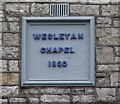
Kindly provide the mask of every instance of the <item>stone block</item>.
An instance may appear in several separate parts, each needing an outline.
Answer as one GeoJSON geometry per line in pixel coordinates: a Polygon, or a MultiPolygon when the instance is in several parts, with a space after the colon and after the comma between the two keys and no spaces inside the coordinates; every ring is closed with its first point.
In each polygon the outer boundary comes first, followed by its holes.
{"type": "Polygon", "coordinates": [[[1,45],[0,47],[0,59],[2,59],[3,51],[3,47],[1,45]]]}
{"type": "Polygon", "coordinates": [[[116,16],[118,15],[118,5],[102,5],[102,15],[109,16],[109,15],[116,16]]]}
{"type": "Polygon", "coordinates": [[[108,71],[106,72],[114,71],[118,71],[119,69],[119,65],[97,65],[97,71],[102,71],[100,72],[108,71]]]}
{"type": "Polygon", "coordinates": [[[2,74],[2,78],[0,80],[2,81],[2,85],[14,85],[18,84],[19,80],[19,76],[18,73],[1,73],[0,74],[2,74]]]}
{"type": "Polygon", "coordinates": [[[113,33],[110,32],[112,32],[111,28],[97,28],[96,31],[96,36],[99,37],[109,36],[113,33]]]}
{"type": "Polygon", "coordinates": [[[73,87],[72,90],[72,94],[84,94],[85,92],[85,88],[73,87]]]}
{"type": "Polygon", "coordinates": [[[52,93],[53,94],[69,94],[70,93],[70,89],[68,88],[57,88],[59,87],[50,88],[46,87],[48,88],[41,88],[41,93],[48,94],[52,93]]]}
{"type": "Polygon", "coordinates": [[[105,73],[96,73],[96,86],[105,87],[109,87],[110,86],[110,82],[109,78],[110,80],[110,75],[111,74],[107,73],[103,72],[105,73]]]}
{"type": "Polygon", "coordinates": [[[20,29],[19,24],[18,22],[17,22],[9,22],[10,30],[10,32],[19,32],[19,27],[20,29]]]}
{"type": "Polygon", "coordinates": [[[3,96],[14,95],[14,96],[18,94],[18,86],[2,86],[2,94],[1,95],[3,96]]]}
{"type": "Polygon", "coordinates": [[[21,15],[22,16],[21,14],[24,14],[25,15],[29,13],[29,3],[7,3],[5,6],[5,10],[8,14],[13,15],[13,14],[17,15],[21,15]]]}
{"type": "Polygon", "coordinates": [[[95,92],[95,89],[92,87],[86,87],[85,90],[85,94],[91,94],[92,95],[93,94],[94,96],[95,92]]]}
{"type": "Polygon", "coordinates": [[[116,63],[120,63],[120,57],[115,57],[115,61],[116,63]]]}
{"type": "Polygon", "coordinates": [[[111,27],[112,21],[110,17],[98,17],[96,21],[97,21],[97,25],[95,26],[99,27],[103,27],[101,28],[106,27],[111,27]]]}
{"type": "Polygon", "coordinates": [[[113,18],[113,27],[120,27],[120,18],[113,18]]]}
{"type": "Polygon", "coordinates": [[[29,102],[32,103],[38,104],[37,103],[39,104],[39,98],[29,98],[29,102]]]}
{"type": "Polygon", "coordinates": [[[9,101],[13,103],[15,102],[18,103],[22,102],[26,102],[26,98],[10,98],[10,100],[9,101]]]}
{"type": "Polygon", "coordinates": [[[73,95],[73,97],[72,102],[75,103],[81,102],[81,96],[79,95],[73,95]]]}
{"type": "Polygon", "coordinates": [[[19,34],[8,33],[4,33],[3,38],[3,44],[6,46],[18,46],[19,44],[19,34]]]}
{"type": "Polygon", "coordinates": [[[89,0],[90,3],[106,3],[110,2],[110,0],[89,0]]]}
{"type": "Polygon", "coordinates": [[[9,71],[12,72],[18,72],[19,71],[18,60],[10,60],[9,63],[9,71]]]}
{"type": "Polygon", "coordinates": [[[119,78],[119,72],[113,72],[110,74],[111,86],[118,86],[119,80],[118,82],[119,78]]]}
{"type": "Polygon", "coordinates": [[[115,54],[120,57],[120,47],[115,47],[115,54]]]}
{"type": "Polygon", "coordinates": [[[36,3],[32,3],[31,8],[31,13],[35,15],[41,15],[39,16],[49,15],[49,4],[44,4],[36,3]]]}
{"type": "MultiPolygon", "coordinates": [[[[8,23],[6,22],[2,22],[2,32],[8,32],[8,23]]],[[[1,23],[0,22],[0,24],[1,24],[1,23]]]]}
{"type": "Polygon", "coordinates": [[[19,58],[19,48],[17,47],[4,47],[3,50],[3,58],[17,59],[19,58]]]}
{"type": "Polygon", "coordinates": [[[78,5],[70,5],[70,15],[99,15],[99,5],[80,5],[76,4],[78,5]]]}
{"type": "Polygon", "coordinates": [[[81,95],[81,102],[87,103],[88,102],[95,102],[95,96],[93,95],[81,95]]]}
{"type": "Polygon", "coordinates": [[[110,36],[100,37],[98,39],[97,45],[119,45],[120,43],[120,35],[115,36],[113,35],[110,36]]]}
{"type": "Polygon", "coordinates": [[[116,93],[115,88],[96,88],[97,93],[98,97],[97,100],[99,101],[101,101],[108,102],[106,101],[111,102],[116,101],[116,96],[115,98],[116,93]]]}
{"type": "Polygon", "coordinates": [[[98,63],[113,63],[114,62],[113,49],[112,47],[97,47],[96,50],[96,58],[98,63]]]}
{"type": "Polygon", "coordinates": [[[0,60],[0,72],[4,72],[8,71],[7,66],[7,61],[5,60],[0,60]]]}
{"type": "Polygon", "coordinates": [[[62,102],[60,103],[65,102],[63,103],[67,102],[70,102],[70,97],[67,95],[42,95],[41,97],[41,101],[44,102],[53,102],[51,103],[56,102],[62,102]]]}
{"type": "Polygon", "coordinates": [[[12,22],[18,22],[19,21],[19,17],[7,16],[6,17],[7,21],[12,22]]]}

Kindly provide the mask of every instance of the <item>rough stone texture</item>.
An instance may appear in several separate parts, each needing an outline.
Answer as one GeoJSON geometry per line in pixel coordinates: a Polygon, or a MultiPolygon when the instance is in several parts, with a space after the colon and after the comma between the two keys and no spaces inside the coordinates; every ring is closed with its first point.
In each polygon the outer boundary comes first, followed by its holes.
{"type": "Polygon", "coordinates": [[[110,17],[98,17],[97,20],[97,27],[102,27],[100,28],[107,27],[111,27],[112,21],[110,17]]]}
{"type": "Polygon", "coordinates": [[[18,72],[19,71],[18,60],[10,60],[9,63],[9,71],[12,72],[18,72]]]}
{"type": "Polygon", "coordinates": [[[115,61],[116,63],[120,63],[120,57],[115,57],[115,61]]]}
{"type": "Polygon", "coordinates": [[[6,72],[7,70],[7,61],[5,60],[0,60],[0,72],[6,72]]]}
{"type": "Polygon", "coordinates": [[[10,22],[9,24],[10,28],[10,32],[19,32],[19,26],[18,22],[10,22]]]}
{"type": "MultiPolygon", "coordinates": [[[[0,81],[2,81],[2,85],[14,85],[18,84],[19,77],[17,73],[9,73],[11,74],[7,73],[2,73],[2,78],[0,78],[0,81]]],[[[0,74],[1,74],[1,73],[0,72],[0,74]]]]}
{"type": "Polygon", "coordinates": [[[81,95],[81,102],[95,102],[95,96],[93,95],[81,95]]]}
{"type": "Polygon", "coordinates": [[[119,67],[120,65],[98,65],[97,67],[97,71],[102,71],[100,72],[104,71],[108,71],[106,72],[113,71],[118,71],[119,69],[119,67]]]}
{"type": "Polygon", "coordinates": [[[114,61],[113,52],[113,48],[111,47],[97,47],[96,53],[97,57],[96,55],[97,61],[99,63],[113,63],[114,61]]]}
{"type": "Polygon", "coordinates": [[[43,16],[44,15],[48,15],[49,13],[49,4],[45,4],[33,3],[31,6],[31,13],[37,15],[43,16]],[[44,12],[43,13],[43,11],[44,11],[44,12]]]}
{"type": "Polygon", "coordinates": [[[11,16],[6,16],[6,20],[10,22],[11,22],[15,21],[13,22],[17,21],[16,22],[20,20],[18,19],[20,18],[11,16]]]}
{"type": "Polygon", "coordinates": [[[109,15],[117,16],[118,14],[118,5],[102,5],[102,15],[106,15],[104,16],[109,15]]]}
{"type": "Polygon", "coordinates": [[[27,3],[7,3],[5,6],[5,11],[11,15],[14,14],[23,16],[20,14],[24,14],[24,15],[29,13],[29,4],[27,3]]]}
{"type": "Polygon", "coordinates": [[[48,94],[52,93],[55,94],[69,94],[70,93],[70,89],[68,88],[41,88],[41,93],[48,94]]]}
{"type": "Polygon", "coordinates": [[[18,86],[2,86],[2,95],[1,93],[2,96],[11,95],[17,95],[18,93],[18,86]]]}
{"type": "Polygon", "coordinates": [[[115,54],[118,56],[120,56],[120,47],[115,47],[115,54]]]}
{"type": "Polygon", "coordinates": [[[90,3],[106,3],[110,2],[110,0],[89,0],[90,3]]]}
{"type": "Polygon", "coordinates": [[[75,94],[84,94],[85,92],[85,88],[74,87],[73,89],[72,87],[72,93],[75,94]]]}
{"type": "Polygon", "coordinates": [[[97,5],[70,5],[70,15],[90,15],[90,14],[94,15],[98,15],[99,13],[99,6],[97,5]]]}
{"type": "Polygon", "coordinates": [[[98,97],[98,101],[115,101],[116,100],[115,95],[115,88],[96,88],[97,93],[98,97]]]}
{"type": "Polygon", "coordinates": [[[113,72],[110,74],[111,86],[118,86],[118,84],[119,78],[118,80],[119,76],[117,75],[120,75],[120,73],[118,72],[113,72]]]}
{"type": "Polygon", "coordinates": [[[4,33],[3,38],[4,38],[3,43],[5,46],[18,46],[19,44],[19,34],[8,33],[4,33]]]}
{"type": "Polygon", "coordinates": [[[114,18],[113,21],[113,26],[116,27],[120,27],[120,18],[114,18]]]}
{"type": "Polygon", "coordinates": [[[37,102],[39,102],[39,98],[29,98],[29,102],[32,103],[38,104],[36,103],[40,104],[37,102]]]}
{"type": "Polygon", "coordinates": [[[3,56],[4,58],[8,58],[15,59],[16,57],[16,60],[19,56],[19,48],[17,47],[4,47],[3,52],[3,56]]]}
{"type": "Polygon", "coordinates": [[[96,86],[105,87],[109,87],[110,85],[110,79],[109,81],[110,77],[110,74],[108,73],[103,72],[105,73],[97,73],[96,76],[96,86]]]}
{"type": "Polygon", "coordinates": [[[26,98],[10,98],[10,102],[16,102],[17,103],[22,102],[26,102],[26,98]]]}
{"type": "Polygon", "coordinates": [[[42,95],[41,97],[41,101],[46,102],[70,102],[70,97],[67,95],[42,95]]]}

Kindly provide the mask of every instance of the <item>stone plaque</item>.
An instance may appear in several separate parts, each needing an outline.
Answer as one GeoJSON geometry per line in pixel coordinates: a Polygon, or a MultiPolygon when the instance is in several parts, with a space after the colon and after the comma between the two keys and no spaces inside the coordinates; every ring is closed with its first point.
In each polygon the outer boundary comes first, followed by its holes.
{"type": "Polygon", "coordinates": [[[80,16],[76,17],[23,17],[22,20],[22,81],[21,85],[24,86],[56,86],[87,86],[94,85],[95,80],[94,79],[95,50],[94,21],[94,17],[90,16],[84,16],[78,17],[80,16]]]}

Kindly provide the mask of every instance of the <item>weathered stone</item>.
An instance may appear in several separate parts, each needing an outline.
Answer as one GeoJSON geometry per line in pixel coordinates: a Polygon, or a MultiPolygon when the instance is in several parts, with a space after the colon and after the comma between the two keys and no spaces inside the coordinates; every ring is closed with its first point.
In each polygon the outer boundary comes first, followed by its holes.
{"type": "Polygon", "coordinates": [[[0,46],[0,59],[2,59],[2,58],[3,52],[2,54],[3,50],[3,48],[4,47],[0,46]]]}
{"type": "Polygon", "coordinates": [[[92,87],[86,87],[85,90],[85,94],[95,94],[95,89],[92,87]]]}
{"type": "Polygon", "coordinates": [[[106,27],[111,27],[111,25],[112,21],[110,17],[98,17],[97,20],[97,27],[103,27],[101,28],[106,27]]]}
{"type": "Polygon", "coordinates": [[[112,36],[99,37],[98,39],[98,43],[96,44],[101,45],[119,45],[120,43],[120,36],[118,35],[119,36],[110,35],[112,36]]]}
{"type": "Polygon", "coordinates": [[[3,57],[5,58],[18,59],[19,57],[19,48],[17,47],[4,47],[3,52],[3,57]]]}
{"type": "Polygon", "coordinates": [[[41,93],[47,94],[51,93],[56,94],[66,94],[70,93],[70,89],[68,88],[59,88],[55,87],[57,88],[41,88],[41,93]]]}
{"type": "Polygon", "coordinates": [[[19,32],[19,23],[17,22],[11,22],[9,23],[10,27],[10,32],[19,32]]]}
{"type": "Polygon", "coordinates": [[[118,86],[118,82],[119,78],[118,80],[119,76],[119,72],[113,72],[110,74],[111,86],[118,86]]]}
{"type": "Polygon", "coordinates": [[[90,3],[106,3],[110,2],[110,0],[89,0],[90,3]]]}
{"type": "Polygon", "coordinates": [[[2,33],[0,33],[0,40],[2,40],[2,33]]]}
{"type": "Polygon", "coordinates": [[[18,73],[1,73],[0,74],[2,74],[2,79],[0,79],[2,81],[2,85],[14,85],[18,84],[19,80],[19,76],[18,73]]]}
{"type": "Polygon", "coordinates": [[[8,26],[7,22],[2,22],[2,30],[0,31],[4,32],[7,32],[8,30],[8,26]]]}
{"type": "Polygon", "coordinates": [[[40,104],[37,102],[39,102],[39,98],[29,98],[29,102],[32,103],[38,104],[36,103],[40,104]]]}
{"type": "Polygon", "coordinates": [[[9,63],[9,71],[11,72],[15,72],[19,71],[18,62],[18,60],[10,60],[9,63]]]}
{"type": "Polygon", "coordinates": [[[12,102],[16,102],[17,103],[22,102],[26,102],[26,98],[10,98],[10,100],[8,101],[12,102]]]}
{"type": "Polygon", "coordinates": [[[93,95],[81,95],[81,102],[95,102],[95,96],[93,95]]]}
{"type": "Polygon", "coordinates": [[[114,18],[113,21],[113,27],[120,27],[120,18],[114,18]]]}
{"type": "Polygon", "coordinates": [[[84,94],[85,92],[85,88],[73,87],[72,90],[72,94],[84,94]]]}
{"type": "Polygon", "coordinates": [[[97,73],[96,76],[96,86],[105,87],[109,87],[110,85],[110,80],[108,79],[110,79],[109,75],[110,77],[109,73],[104,73],[106,72],[102,73],[97,73]]]}
{"type": "Polygon", "coordinates": [[[102,5],[102,15],[106,15],[104,16],[108,15],[112,15],[114,16],[118,15],[118,5],[102,5]]]}
{"type": "Polygon", "coordinates": [[[120,63],[120,57],[115,57],[115,61],[116,63],[120,63]]]}
{"type": "Polygon", "coordinates": [[[28,14],[29,12],[29,3],[7,3],[5,6],[5,8],[6,12],[10,14],[10,15],[14,14],[23,16],[20,14],[28,14]]]}
{"type": "Polygon", "coordinates": [[[102,71],[100,72],[107,71],[109,72],[110,71],[118,71],[119,69],[119,65],[97,65],[97,71],[102,71]]]}
{"type": "Polygon", "coordinates": [[[6,16],[7,21],[10,21],[8,22],[13,21],[11,22],[15,21],[19,21],[19,18],[17,17],[10,16],[12,17],[8,16],[6,16]]]}
{"type": "Polygon", "coordinates": [[[97,61],[99,63],[113,63],[114,62],[113,49],[112,47],[97,47],[96,53],[97,57],[96,55],[97,61]]]}
{"type": "Polygon", "coordinates": [[[98,97],[98,101],[115,101],[116,100],[115,95],[115,88],[96,88],[97,93],[98,97]]]}
{"type": "Polygon", "coordinates": [[[96,32],[97,37],[99,37],[110,36],[112,31],[111,28],[98,28],[97,27],[96,32]]]}
{"type": "Polygon", "coordinates": [[[40,92],[38,88],[30,88],[26,87],[28,88],[21,89],[20,93],[21,91],[21,94],[25,95],[29,95],[38,94],[40,92]]]}
{"type": "Polygon", "coordinates": [[[43,4],[37,3],[33,3],[31,6],[31,13],[35,15],[41,15],[39,16],[49,15],[49,4],[43,4]]]}
{"type": "Polygon", "coordinates": [[[4,38],[3,43],[5,46],[14,46],[12,45],[17,46],[19,45],[19,35],[18,34],[8,33],[4,33],[3,38],[4,38]]]}
{"type": "Polygon", "coordinates": [[[78,5],[70,5],[70,15],[84,15],[93,14],[91,15],[95,14],[93,15],[99,15],[99,5],[80,5],[76,4],[78,5]]]}
{"type": "Polygon", "coordinates": [[[2,95],[1,93],[2,96],[11,95],[17,95],[18,93],[18,86],[2,86],[2,95]]]}
{"type": "Polygon", "coordinates": [[[0,60],[0,72],[6,72],[7,70],[7,61],[5,60],[0,60]]]}
{"type": "Polygon", "coordinates": [[[120,56],[120,47],[115,47],[115,54],[118,56],[120,56]]]}
{"type": "Polygon", "coordinates": [[[41,101],[44,102],[65,102],[63,103],[67,102],[70,102],[70,97],[67,95],[42,95],[41,97],[41,101]]]}

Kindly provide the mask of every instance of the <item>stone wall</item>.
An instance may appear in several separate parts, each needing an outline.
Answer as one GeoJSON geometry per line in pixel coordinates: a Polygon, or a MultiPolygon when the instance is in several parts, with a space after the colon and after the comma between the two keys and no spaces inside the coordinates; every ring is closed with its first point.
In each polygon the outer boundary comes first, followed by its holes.
{"type": "Polygon", "coordinates": [[[1,104],[12,104],[16,103],[21,104],[48,104],[53,104],[53,102],[58,102],[54,104],[58,104],[96,104],[120,104],[120,4],[119,0],[81,0],[68,0],[70,7],[70,16],[95,16],[96,34],[96,63],[95,71],[96,79],[96,85],[92,87],[46,87],[20,87],[21,81],[21,31],[22,33],[21,24],[22,16],[49,16],[49,4],[52,2],[67,2],[64,0],[60,1],[60,0],[16,0],[7,1],[9,0],[5,0],[0,3],[0,83],[2,84],[0,92],[2,96],[0,102],[4,102],[1,104]]]}

